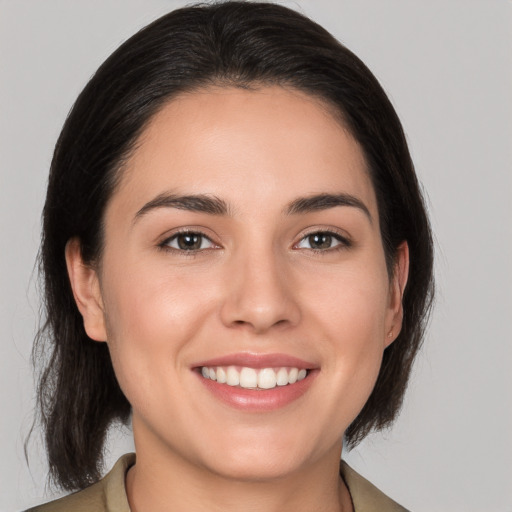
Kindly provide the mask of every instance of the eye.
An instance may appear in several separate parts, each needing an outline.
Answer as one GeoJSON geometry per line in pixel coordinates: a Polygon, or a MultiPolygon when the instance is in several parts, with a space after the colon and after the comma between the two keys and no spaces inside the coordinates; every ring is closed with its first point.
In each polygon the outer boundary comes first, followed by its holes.
{"type": "Polygon", "coordinates": [[[350,242],[345,238],[335,233],[324,231],[309,234],[300,240],[296,247],[302,249],[309,249],[319,251],[325,251],[330,249],[346,247],[350,246],[350,242]]]}
{"type": "Polygon", "coordinates": [[[164,248],[170,248],[182,251],[196,251],[215,248],[216,246],[207,236],[199,232],[187,232],[178,233],[165,240],[161,245],[164,248]]]}

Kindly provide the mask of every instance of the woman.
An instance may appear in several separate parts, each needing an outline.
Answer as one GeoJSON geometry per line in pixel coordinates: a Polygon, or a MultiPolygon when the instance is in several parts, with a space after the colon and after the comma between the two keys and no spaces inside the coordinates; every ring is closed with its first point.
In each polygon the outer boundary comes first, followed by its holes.
{"type": "Polygon", "coordinates": [[[400,407],[412,364],[420,344],[432,296],[432,243],[428,220],[400,122],[380,85],[362,62],[318,25],[286,8],[270,4],[229,2],[177,10],[159,19],[124,43],[100,68],[79,97],[61,133],[53,159],[44,214],[42,266],[45,275],[47,323],[38,349],[49,356],[40,380],[39,397],[51,475],[65,490],[86,489],[36,510],[310,510],[404,510],[345,465],[338,466],[343,442],[353,447],[371,431],[390,426],[400,407]],[[127,422],[131,414],[137,456],[124,456],[107,477],[100,481],[101,455],[107,429],[115,421],[127,422]]]}

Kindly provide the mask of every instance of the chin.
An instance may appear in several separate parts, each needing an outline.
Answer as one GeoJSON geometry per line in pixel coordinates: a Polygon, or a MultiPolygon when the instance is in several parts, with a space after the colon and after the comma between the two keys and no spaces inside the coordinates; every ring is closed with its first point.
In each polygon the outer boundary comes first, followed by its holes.
{"type": "Polygon", "coordinates": [[[311,463],[311,455],[315,447],[311,446],[308,454],[307,444],[290,435],[274,436],[262,436],[257,439],[249,435],[238,442],[233,437],[225,443],[218,443],[215,450],[210,451],[205,461],[212,471],[222,477],[240,481],[266,481],[284,478],[300,470],[303,466],[311,463]]]}
{"type": "Polygon", "coordinates": [[[300,469],[301,464],[297,460],[292,460],[288,457],[283,457],[282,454],[272,454],[266,453],[259,456],[248,459],[245,457],[236,456],[224,458],[220,464],[217,464],[209,469],[223,478],[243,482],[262,482],[282,479],[300,469]]]}

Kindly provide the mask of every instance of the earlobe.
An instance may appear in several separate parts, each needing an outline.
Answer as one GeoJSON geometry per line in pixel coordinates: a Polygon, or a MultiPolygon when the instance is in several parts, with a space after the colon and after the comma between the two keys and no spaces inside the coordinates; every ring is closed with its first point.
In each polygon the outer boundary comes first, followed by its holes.
{"type": "Polygon", "coordinates": [[[403,319],[403,297],[407,282],[409,273],[409,250],[407,242],[405,241],[398,246],[397,250],[390,292],[389,319],[386,331],[385,346],[389,346],[397,337],[401,330],[403,319]]]}
{"type": "Polygon", "coordinates": [[[96,270],[90,265],[83,262],[81,251],[80,242],[79,238],[72,238],[67,242],[65,250],[65,255],[68,273],[75,301],[83,319],[85,331],[90,338],[97,341],[106,341],[106,331],[103,304],[98,276],[96,270]]]}

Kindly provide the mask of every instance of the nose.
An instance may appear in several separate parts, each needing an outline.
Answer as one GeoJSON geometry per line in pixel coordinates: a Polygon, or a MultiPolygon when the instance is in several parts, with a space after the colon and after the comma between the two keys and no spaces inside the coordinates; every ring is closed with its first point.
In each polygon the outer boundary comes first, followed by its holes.
{"type": "Polygon", "coordinates": [[[235,260],[231,261],[227,270],[226,291],[221,310],[221,319],[226,326],[231,327],[245,328],[256,334],[262,334],[273,328],[279,327],[283,328],[297,325],[300,320],[300,310],[290,273],[286,269],[284,263],[280,264],[270,248],[265,255],[260,251],[251,255],[240,255],[235,260]]]}

